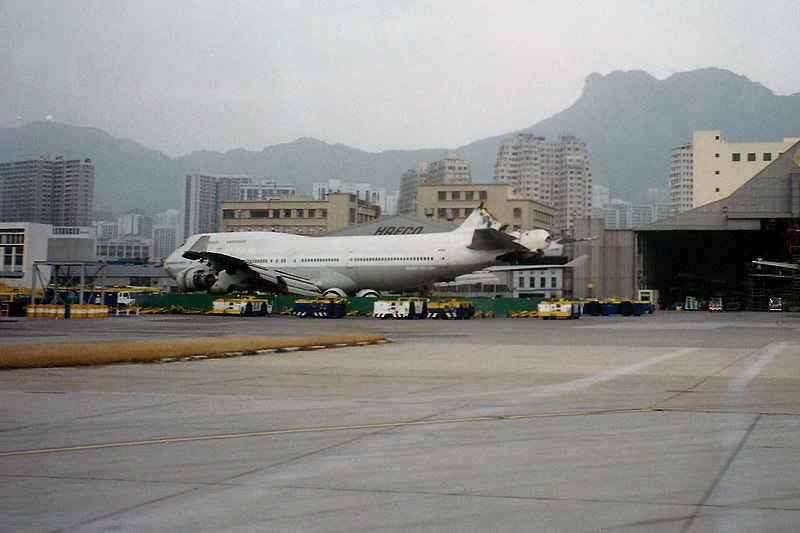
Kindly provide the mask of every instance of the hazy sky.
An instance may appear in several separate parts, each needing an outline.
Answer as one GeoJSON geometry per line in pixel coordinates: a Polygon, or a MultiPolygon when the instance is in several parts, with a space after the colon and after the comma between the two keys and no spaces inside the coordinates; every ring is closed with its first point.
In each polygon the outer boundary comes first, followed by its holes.
{"type": "Polygon", "coordinates": [[[456,147],[489,136],[525,128],[570,106],[580,96],[587,74],[641,69],[662,80],[674,73],[713,66],[731,70],[784,95],[800,92],[800,2],[796,0],[649,1],[493,0],[471,1],[218,1],[0,0],[0,127],[14,127],[50,116],[57,122],[96,127],[175,156],[200,149],[225,150],[239,147],[254,150],[306,136],[368,150],[456,147]]]}

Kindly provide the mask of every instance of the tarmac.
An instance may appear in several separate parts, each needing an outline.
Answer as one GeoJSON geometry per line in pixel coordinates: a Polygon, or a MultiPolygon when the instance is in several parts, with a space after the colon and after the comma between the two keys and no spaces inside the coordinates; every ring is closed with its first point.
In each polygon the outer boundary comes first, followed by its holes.
{"type": "Polygon", "coordinates": [[[289,337],[338,333],[380,335],[391,342],[162,363],[0,371],[0,531],[645,531],[650,532],[797,531],[800,511],[800,314],[661,312],[643,317],[589,317],[568,321],[499,318],[462,321],[346,319],[304,319],[293,317],[147,316],[85,320],[24,319],[0,321],[0,346],[171,338],[214,339],[246,335],[289,337]]]}

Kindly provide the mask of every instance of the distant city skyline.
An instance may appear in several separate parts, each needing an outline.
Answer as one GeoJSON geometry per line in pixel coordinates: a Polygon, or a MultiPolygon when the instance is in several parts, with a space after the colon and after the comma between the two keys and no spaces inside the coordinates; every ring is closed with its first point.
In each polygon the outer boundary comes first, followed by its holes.
{"type": "Polygon", "coordinates": [[[175,156],[198,150],[259,149],[307,136],[372,152],[391,149],[456,148],[480,139],[524,129],[569,107],[579,98],[588,74],[641,69],[657,78],[707,67],[728,69],[785,96],[799,91],[800,43],[795,36],[800,4],[792,0],[710,0],[699,2],[681,0],[580,2],[547,0],[360,2],[276,1],[264,2],[108,2],[97,0],[58,2],[0,0],[0,92],[0,127],[8,128],[47,119],[78,126],[95,127],[175,156]]]}

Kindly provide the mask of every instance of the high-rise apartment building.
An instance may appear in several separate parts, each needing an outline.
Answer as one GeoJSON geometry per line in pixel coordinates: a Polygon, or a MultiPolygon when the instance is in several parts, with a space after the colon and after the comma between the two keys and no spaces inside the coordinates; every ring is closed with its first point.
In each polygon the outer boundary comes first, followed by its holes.
{"type": "Polygon", "coordinates": [[[54,165],[53,194],[53,226],[91,226],[94,215],[94,194],[95,164],[89,159],[79,160],[75,159],[67,160],[62,155],[55,159],[54,165]]]}
{"type": "Polygon", "coordinates": [[[401,178],[397,204],[397,213],[415,216],[418,209],[417,203],[418,185],[435,185],[467,184],[471,182],[469,162],[459,159],[457,153],[449,152],[444,159],[432,163],[420,162],[415,169],[408,170],[401,178]]]}
{"type": "Polygon", "coordinates": [[[194,234],[216,232],[219,228],[221,220],[219,205],[220,201],[239,201],[241,193],[241,186],[252,184],[251,176],[239,175],[231,176],[200,173],[185,173],[184,233],[184,237],[194,234]]]}
{"type": "Polygon", "coordinates": [[[675,214],[719,200],[727,197],[749,180],[797,142],[800,138],[785,138],[781,141],[771,142],[742,142],[730,143],[723,141],[721,131],[717,130],[693,131],[692,143],[671,150],[670,177],[669,183],[670,191],[671,213],[675,214]]]}
{"type": "Polygon", "coordinates": [[[386,190],[382,187],[375,187],[370,183],[366,182],[352,183],[344,183],[339,179],[329,179],[327,183],[319,182],[313,184],[313,191],[312,196],[314,200],[326,200],[329,194],[340,193],[354,194],[360,199],[364,201],[381,207],[381,212],[386,212],[386,190]]]}
{"type": "Polygon", "coordinates": [[[689,143],[672,149],[670,153],[669,188],[670,215],[675,215],[684,211],[691,209],[693,205],[693,155],[692,144],[689,143]]]}
{"type": "Polygon", "coordinates": [[[547,142],[545,138],[519,132],[513,137],[502,141],[494,171],[494,182],[512,185],[516,194],[555,207],[556,211],[556,229],[562,231],[570,229],[575,218],[585,217],[590,214],[592,201],[592,181],[586,144],[573,136],[567,135],[559,136],[555,142],[547,142]]]}
{"type": "Polygon", "coordinates": [[[397,209],[398,214],[415,216],[417,209],[417,193],[418,186],[425,183],[429,166],[427,162],[422,161],[417,164],[416,169],[409,169],[401,176],[400,185],[398,196],[397,209]]]}
{"type": "Polygon", "coordinates": [[[453,184],[469,184],[471,181],[470,169],[467,161],[459,159],[456,152],[449,152],[445,159],[434,162],[429,165],[427,175],[425,182],[426,185],[453,184]]]}
{"type": "Polygon", "coordinates": [[[0,221],[13,222],[27,222],[49,224],[56,226],[91,226],[94,207],[94,188],[95,164],[89,159],[68,159],[64,156],[59,156],[53,159],[45,157],[4,163],[0,164],[0,221]]]}
{"type": "Polygon", "coordinates": [[[117,228],[118,236],[135,236],[149,238],[152,236],[153,218],[146,216],[142,210],[134,210],[117,218],[117,228]]]}
{"type": "Polygon", "coordinates": [[[156,215],[152,231],[152,236],[154,245],[153,250],[153,255],[156,260],[162,260],[168,257],[176,248],[180,246],[183,240],[183,221],[180,211],[176,209],[171,209],[156,215]]]}

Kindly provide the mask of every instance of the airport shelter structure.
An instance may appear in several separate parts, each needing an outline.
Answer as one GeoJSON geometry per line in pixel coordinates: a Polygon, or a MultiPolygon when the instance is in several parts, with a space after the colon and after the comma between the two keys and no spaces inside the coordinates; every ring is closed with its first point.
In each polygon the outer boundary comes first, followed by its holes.
{"type": "Polygon", "coordinates": [[[783,298],[784,309],[800,308],[800,271],[790,265],[800,265],[800,143],[799,141],[729,196],[636,230],[636,285],[640,288],[658,289],[662,306],[684,301],[688,295],[703,300],[719,297],[726,301],[736,301],[749,310],[765,310],[771,297],[783,298]],[[784,267],[753,264],[754,260],[784,263],[784,267]]]}

